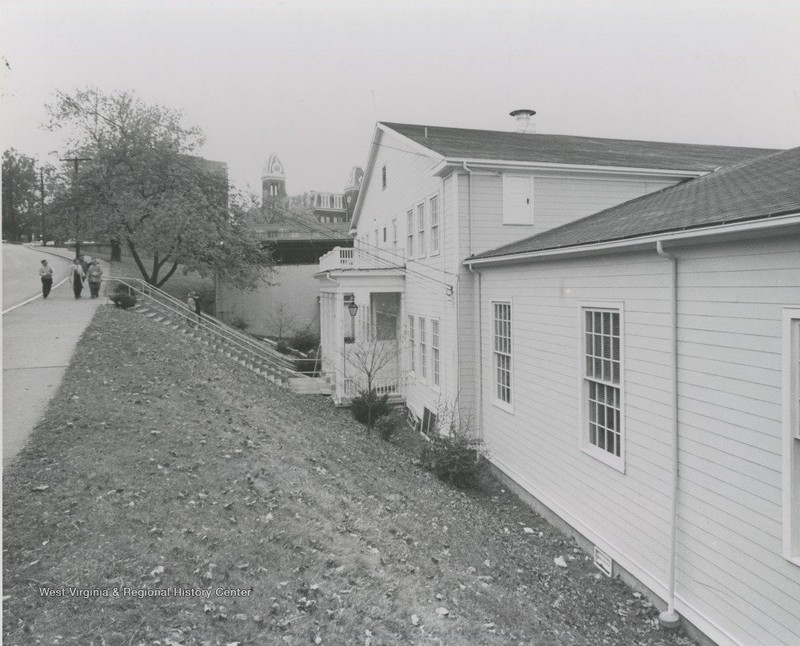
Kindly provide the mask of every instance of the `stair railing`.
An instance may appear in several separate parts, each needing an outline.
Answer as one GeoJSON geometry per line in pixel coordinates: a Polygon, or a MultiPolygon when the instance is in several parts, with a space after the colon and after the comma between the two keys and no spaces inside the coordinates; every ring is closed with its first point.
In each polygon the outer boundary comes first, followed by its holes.
{"type": "Polygon", "coordinates": [[[237,350],[257,359],[260,367],[285,385],[290,377],[300,377],[305,376],[277,364],[287,360],[281,355],[237,330],[206,314],[198,315],[184,303],[156,287],[139,278],[109,277],[101,279],[109,284],[106,291],[110,301],[112,295],[110,285],[115,283],[125,287],[129,294],[134,294],[153,303],[197,329],[225,342],[230,350],[237,350]]]}

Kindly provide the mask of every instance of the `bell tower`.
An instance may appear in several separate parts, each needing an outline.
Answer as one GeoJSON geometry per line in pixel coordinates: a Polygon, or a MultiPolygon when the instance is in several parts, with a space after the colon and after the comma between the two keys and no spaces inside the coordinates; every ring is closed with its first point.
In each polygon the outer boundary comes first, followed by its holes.
{"type": "Polygon", "coordinates": [[[363,179],[363,170],[359,167],[354,166],[351,169],[344,191],[344,199],[346,211],[346,221],[350,221],[352,217],[363,179]]]}
{"type": "Polygon", "coordinates": [[[270,154],[267,160],[262,167],[262,200],[287,198],[286,185],[286,177],[283,165],[276,154],[270,154]]]}

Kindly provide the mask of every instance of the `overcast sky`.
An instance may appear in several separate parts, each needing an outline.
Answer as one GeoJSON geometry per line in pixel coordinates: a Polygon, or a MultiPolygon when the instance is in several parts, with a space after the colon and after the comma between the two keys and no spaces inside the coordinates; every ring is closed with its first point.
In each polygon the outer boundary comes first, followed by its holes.
{"type": "Polygon", "coordinates": [[[342,191],[351,166],[365,164],[376,120],[512,131],[511,109],[535,108],[537,132],[665,141],[784,148],[800,146],[800,0],[635,0],[575,0],[382,2],[230,0],[117,0],[0,0],[0,133],[2,150],[11,147],[42,159],[61,142],[39,128],[54,89],[71,90],[93,85],[103,90],[133,90],[144,100],[183,109],[187,125],[199,125],[208,137],[202,156],[227,162],[234,182],[260,190],[260,170],[269,153],[277,153],[286,168],[290,194],[307,190],[342,191]]]}

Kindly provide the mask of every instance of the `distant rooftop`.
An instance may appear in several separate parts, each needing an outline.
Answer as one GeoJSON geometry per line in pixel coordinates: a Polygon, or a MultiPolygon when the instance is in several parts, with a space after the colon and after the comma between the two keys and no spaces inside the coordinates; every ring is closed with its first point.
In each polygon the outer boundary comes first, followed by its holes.
{"type": "Polygon", "coordinates": [[[449,159],[497,160],[577,165],[677,170],[704,172],[778,152],[774,149],[655,142],[587,137],[479,130],[381,122],[384,126],[449,159]]]}
{"type": "Polygon", "coordinates": [[[629,239],[640,236],[681,231],[709,226],[761,219],[800,212],[800,147],[727,167],[717,171],[638,198],[562,226],[499,248],[476,254],[475,258],[497,258],[526,253],[629,239]]]}

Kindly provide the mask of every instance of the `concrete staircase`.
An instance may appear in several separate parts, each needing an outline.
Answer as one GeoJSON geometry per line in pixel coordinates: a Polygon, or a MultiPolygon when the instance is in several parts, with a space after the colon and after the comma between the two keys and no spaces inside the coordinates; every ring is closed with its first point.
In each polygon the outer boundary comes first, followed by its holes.
{"type": "Polygon", "coordinates": [[[195,313],[175,298],[137,278],[109,278],[109,295],[122,289],[135,296],[138,301],[133,310],[154,321],[190,337],[271,382],[302,394],[320,394],[320,379],[312,378],[295,371],[291,360],[268,345],[249,336],[236,329],[226,325],[215,318],[204,314],[199,321],[195,313]]]}

